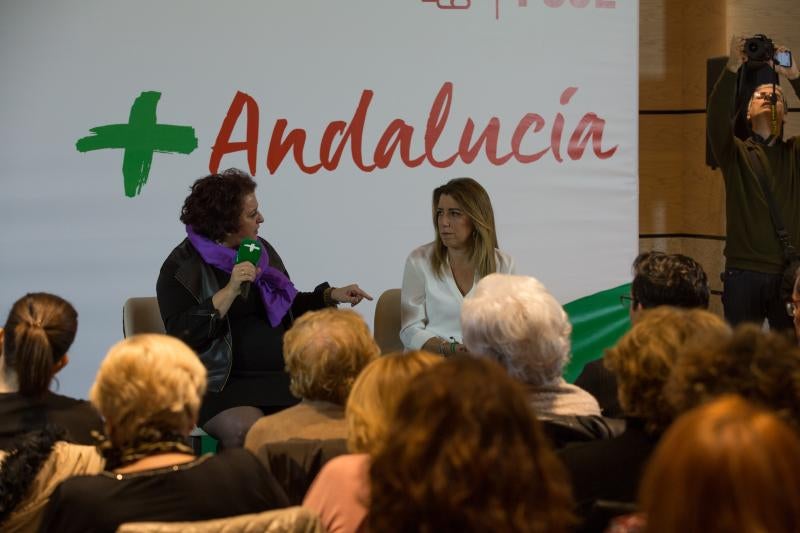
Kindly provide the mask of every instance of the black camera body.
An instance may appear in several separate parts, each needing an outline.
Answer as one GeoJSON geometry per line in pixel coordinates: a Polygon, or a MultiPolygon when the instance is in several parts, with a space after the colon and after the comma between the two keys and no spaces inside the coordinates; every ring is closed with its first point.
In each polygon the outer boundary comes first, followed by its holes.
{"type": "Polygon", "coordinates": [[[769,38],[762,34],[757,34],[752,37],[746,39],[744,43],[744,51],[750,61],[763,63],[771,60],[775,56],[776,50],[773,41],[769,38]]]}

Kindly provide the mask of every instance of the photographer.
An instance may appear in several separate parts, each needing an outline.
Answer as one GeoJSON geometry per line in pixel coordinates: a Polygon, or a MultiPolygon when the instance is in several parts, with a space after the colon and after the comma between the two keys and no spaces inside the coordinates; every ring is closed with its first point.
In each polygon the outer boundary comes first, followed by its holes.
{"type": "Polygon", "coordinates": [[[707,130],[712,148],[725,180],[727,224],[723,301],[725,318],[733,325],[747,321],[762,323],[766,317],[772,329],[792,329],[792,319],[788,315],[780,295],[782,273],[785,267],[784,250],[771,219],[769,207],[759,180],[759,174],[763,174],[774,199],[778,212],[795,248],[800,250],[800,139],[794,138],[784,141],[782,137],[786,111],[786,100],[780,87],[771,83],[757,86],[749,101],[746,112],[750,138],[743,142],[735,136],[731,114],[736,98],[738,70],[767,65],[789,80],[796,94],[800,94],[800,83],[797,63],[793,60],[790,67],[781,66],[773,59],[779,53],[785,56],[788,51],[785,47],[773,47],[772,42],[762,36],[749,39],[733,36],[729,61],[711,93],[707,113],[707,130]],[[763,170],[754,169],[750,157],[756,157],[763,170]]]}

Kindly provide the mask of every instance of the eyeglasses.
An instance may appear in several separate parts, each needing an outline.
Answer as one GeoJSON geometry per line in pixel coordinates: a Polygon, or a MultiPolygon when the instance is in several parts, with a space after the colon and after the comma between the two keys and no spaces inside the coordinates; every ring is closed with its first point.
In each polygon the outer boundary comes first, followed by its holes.
{"type": "Polygon", "coordinates": [[[619,298],[620,303],[623,307],[628,308],[632,307],[635,301],[631,296],[625,295],[620,295],[619,298]]]}
{"type": "Polygon", "coordinates": [[[800,301],[790,301],[786,303],[786,310],[787,314],[791,317],[794,317],[800,308],[800,301]]]}
{"type": "MultiPolygon", "coordinates": [[[[753,93],[753,99],[768,100],[772,100],[773,96],[773,92],[762,91],[753,93]]],[[[776,94],[776,101],[783,101],[782,93],[778,92],[774,94],[776,94]]]]}

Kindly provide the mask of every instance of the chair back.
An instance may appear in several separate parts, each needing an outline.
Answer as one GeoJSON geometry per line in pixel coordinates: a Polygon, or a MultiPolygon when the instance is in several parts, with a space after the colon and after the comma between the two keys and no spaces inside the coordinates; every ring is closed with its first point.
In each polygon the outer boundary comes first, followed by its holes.
{"type": "Polygon", "coordinates": [[[275,478],[284,491],[291,505],[300,505],[311,484],[324,465],[333,458],[348,453],[345,439],[326,439],[322,440],[308,439],[292,439],[285,441],[264,443],[255,453],[256,457],[275,478]]]}
{"type": "Polygon", "coordinates": [[[156,297],[132,297],[127,300],[123,307],[123,336],[126,338],[133,335],[143,333],[165,333],[165,327],[160,312],[156,297]]]}
{"type": "Polygon", "coordinates": [[[254,514],[241,515],[227,518],[190,522],[144,522],[126,523],[119,526],[117,533],[260,533],[325,533],[319,518],[312,510],[302,507],[297,506],[254,514]]]}
{"type": "Polygon", "coordinates": [[[401,289],[395,288],[384,291],[380,296],[377,302],[375,310],[373,331],[375,340],[383,354],[397,351],[402,351],[404,347],[400,339],[399,335],[401,324],[400,314],[401,306],[400,299],[401,289]]]}

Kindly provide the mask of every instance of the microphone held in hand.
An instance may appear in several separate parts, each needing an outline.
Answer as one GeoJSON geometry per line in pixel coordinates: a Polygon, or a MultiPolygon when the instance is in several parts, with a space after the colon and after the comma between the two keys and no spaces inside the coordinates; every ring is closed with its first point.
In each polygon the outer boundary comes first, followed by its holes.
{"type": "MultiPolygon", "coordinates": [[[[236,265],[247,261],[257,267],[259,261],[262,253],[262,244],[256,240],[250,239],[243,239],[239,247],[236,256],[235,261],[236,265]]],[[[248,281],[241,284],[240,293],[243,299],[247,299],[248,298],[251,282],[248,281]]]]}

